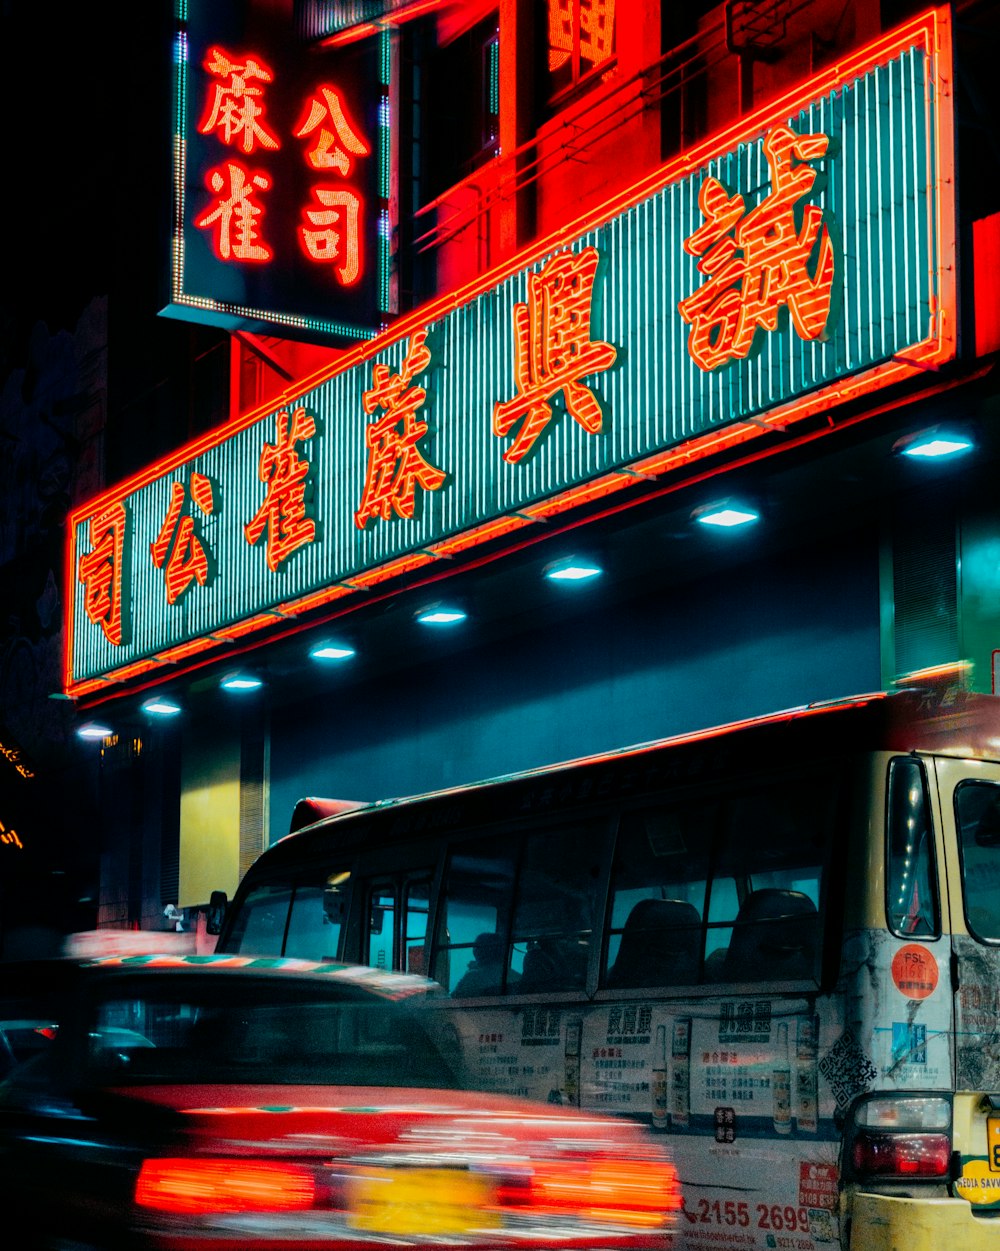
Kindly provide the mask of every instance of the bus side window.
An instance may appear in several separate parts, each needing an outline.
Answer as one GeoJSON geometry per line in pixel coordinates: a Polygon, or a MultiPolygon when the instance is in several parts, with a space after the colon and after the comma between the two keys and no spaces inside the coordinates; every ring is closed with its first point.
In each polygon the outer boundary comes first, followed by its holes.
{"type": "Polygon", "coordinates": [[[700,979],[704,915],[710,849],[718,819],[718,806],[707,798],[702,802],[667,805],[624,814],[616,849],[611,890],[611,908],[603,985],[613,989],[696,984],[700,979]]]}
{"type": "Polygon", "coordinates": [[[229,937],[226,950],[232,954],[270,956],[277,957],[283,955],[283,946],[293,887],[287,882],[262,884],[248,891],[237,914],[236,921],[229,937]]]}
{"type": "Polygon", "coordinates": [[[350,872],[343,870],[326,874],[321,882],[305,882],[297,884],[292,901],[284,953],[286,956],[316,961],[335,961],[342,958],[342,936],[346,920],[350,886],[350,872]]]}
{"type": "Polygon", "coordinates": [[[980,939],[1000,940],[1000,786],[994,783],[964,780],[955,788],[955,808],[959,834],[965,913],[970,932],[980,939]]]}
{"type": "Polygon", "coordinates": [[[886,903],[889,928],[898,936],[936,937],[941,931],[933,846],[933,840],[925,772],[919,760],[908,757],[892,759],[889,765],[886,824],[887,830],[886,903]]]}
{"type": "Polygon", "coordinates": [[[597,910],[596,896],[607,839],[607,820],[601,820],[559,828],[538,829],[529,832],[518,877],[512,929],[512,965],[522,972],[516,993],[547,993],[584,989],[597,910]]]}
{"type": "Polygon", "coordinates": [[[823,878],[830,857],[835,823],[841,811],[842,783],[835,773],[825,770],[752,779],[724,800],[723,834],[716,863],[716,872],[735,880],[740,886],[740,903],[722,973],[723,981],[736,982],[818,981],[821,966],[823,878]]]}
{"type": "Polygon", "coordinates": [[[498,837],[454,849],[450,855],[439,905],[432,967],[429,975],[453,995],[502,994],[506,983],[517,980],[520,971],[507,967],[507,939],[514,873],[514,853],[511,849],[500,850],[498,837]],[[495,961],[498,968],[485,967],[495,961]]]}

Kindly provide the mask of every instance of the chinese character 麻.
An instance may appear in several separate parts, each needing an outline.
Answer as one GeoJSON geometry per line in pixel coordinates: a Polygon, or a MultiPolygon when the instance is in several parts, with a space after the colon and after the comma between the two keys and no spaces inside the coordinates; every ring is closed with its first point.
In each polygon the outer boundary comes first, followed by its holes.
{"type": "Polygon", "coordinates": [[[266,528],[268,533],[266,558],[269,569],[275,573],[283,561],[299,547],[312,541],[315,536],[315,523],[306,514],[305,494],[310,463],[297,455],[296,444],[316,434],[316,423],[302,406],[292,412],[282,411],[277,414],[277,444],[265,444],[259,459],[258,478],[267,485],[265,497],[255,516],[244,528],[245,537],[251,545],[256,544],[266,528]]]}
{"type": "Polygon", "coordinates": [[[691,326],[687,343],[691,357],[702,370],[709,371],[750,354],[757,330],[775,331],[780,309],[786,307],[796,331],[803,340],[822,339],[830,315],[835,263],[833,244],[819,204],[799,204],[812,190],[818,173],[808,162],[825,156],[830,140],[822,133],[799,135],[785,125],[770,130],[762,146],[771,171],[772,191],[748,213],[742,195],[729,196],[721,181],[707,177],[699,191],[699,206],[706,220],[684,243],[685,251],[700,258],[697,268],[707,281],[677,306],[683,320],[691,326]]]}
{"type": "Polygon", "coordinates": [[[493,406],[493,433],[503,438],[522,417],[522,425],[503,457],[509,464],[519,462],[531,449],[552,416],[549,400],[562,390],[567,411],[590,434],[601,431],[602,412],[595,396],[580,380],[586,375],[609,368],[618,353],[611,344],[590,339],[592,289],[600,257],[596,249],[589,246],[579,253],[564,252],[551,259],[539,273],[528,276],[527,302],[514,307],[515,371],[516,396],[493,406]]]}
{"type": "Polygon", "coordinates": [[[380,407],[385,414],[366,428],[366,442],[369,452],[365,487],[360,505],[355,514],[356,525],[362,529],[370,518],[389,519],[392,511],[402,518],[413,518],[417,484],[425,490],[438,490],[445,480],[446,474],[426,461],[416,444],[427,433],[428,425],[416,419],[416,411],[424,402],[427,393],[422,387],[410,385],[414,376],[430,364],[431,354],[425,343],[426,331],[413,334],[399,374],[391,375],[387,365],[379,363],[373,366],[373,387],[362,396],[365,413],[370,414],[380,407]]]}
{"type": "Polygon", "coordinates": [[[198,129],[203,135],[218,130],[222,141],[228,146],[239,144],[245,154],[251,154],[257,146],[272,150],[279,148],[279,141],[263,124],[263,88],[255,83],[272,83],[273,75],[263,62],[251,57],[238,61],[218,47],[212,47],[203,63],[204,69],[218,81],[214,85],[198,129]]]}
{"type": "Polygon", "coordinates": [[[90,518],[89,525],[90,551],[81,556],[78,566],[78,578],[85,586],[84,607],[89,621],[100,626],[110,644],[120,646],[123,637],[122,616],[122,564],[126,525],[125,503],[119,502],[110,505],[101,512],[90,518]]]}
{"type": "MultiPolygon", "coordinates": [[[[209,571],[207,552],[195,530],[195,522],[191,515],[181,516],[186,494],[182,483],[174,482],[171,489],[171,500],[166,517],[156,539],[149,547],[155,567],[164,569],[167,602],[172,606],[195,580],[202,587],[207,584],[209,571]]],[[[191,499],[202,514],[208,516],[213,511],[214,503],[211,481],[203,475],[192,471],[190,486],[191,499]]]]}

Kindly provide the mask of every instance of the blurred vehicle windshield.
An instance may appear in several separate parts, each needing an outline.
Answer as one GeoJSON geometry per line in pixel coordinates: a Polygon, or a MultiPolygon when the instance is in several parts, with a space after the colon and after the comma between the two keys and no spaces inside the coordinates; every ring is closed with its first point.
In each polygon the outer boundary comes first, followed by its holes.
{"type": "Polygon", "coordinates": [[[284,986],[267,977],[203,978],[190,974],[182,977],[129,976],[105,979],[85,1011],[86,1055],[82,1059],[82,1077],[93,1084],[256,1083],[455,1088],[455,1078],[410,1004],[379,999],[354,987],[306,979],[284,986]]]}

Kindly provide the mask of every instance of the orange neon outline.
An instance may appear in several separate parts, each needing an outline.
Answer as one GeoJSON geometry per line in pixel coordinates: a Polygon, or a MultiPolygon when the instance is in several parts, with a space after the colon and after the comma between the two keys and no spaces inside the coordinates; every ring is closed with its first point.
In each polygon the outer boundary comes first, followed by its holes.
{"type": "MultiPolygon", "coordinates": [[[[66,521],[67,620],[64,642],[64,682],[67,695],[78,697],[97,692],[146,670],[147,660],[138,661],[93,679],[73,681],[75,530],[99,508],[120,500],[186,463],[325,382],[396,343],[619,214],[769,126],[792,115],[803,103],[830,92],[910,47],[921,47],[928,56],[928,77],[935,99],[933,129],[926,141],[937,154],[937,178],[930,190],[935,204],[937,277],[940,299],[930,336],[910,349],[905,359],[892,359],[747,421],[707,434],[608,472],[603,476],[520,511],[531,518],[550,517],[634,484],[633,474],[658,475],[735,446],[929,370],[954,357],[956,351],[957,283],[955,243],[952,28],[949,7],[933,7],[765,104],[761,108],[654,171],[627,190],[533,244],[501,266],[397,319],[384,333],[349,350],[336,363],[298,381],[295,387],[183,446],[73,510],[66,521]]],[[[398,568],[395,562],[282,604],[281,609],[300,613],[361,589],[360,576],[370,584],[384,571],[398,568]]],[[[466,537],[481,536],[472,546],[519,527],[512,518],[499,518],[428,547],[443,556],[466,548],[459,546],[466,537]]],[[[161,653],[162,662],[175,658],[180,648],[161,653]]]]}

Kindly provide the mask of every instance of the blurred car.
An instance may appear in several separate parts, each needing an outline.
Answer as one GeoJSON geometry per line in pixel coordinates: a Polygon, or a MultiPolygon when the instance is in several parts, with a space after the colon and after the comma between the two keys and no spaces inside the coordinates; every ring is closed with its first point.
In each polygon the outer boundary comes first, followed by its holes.
{"type": "Polygon", "coordinates": [[[19,1063],[34,1056],[54,1038],[56,1030],[55,1022],[44,1019],[0,1019],[0,1081],[19,1063]]]}
{"type": "MultiPolygon", "coordinates": [[[[59,962],[35,983],[46,987],[50,1014],[58,985],[57,1031],[46,1048],[17,1066],[0,1086],[0,1170],[9,1197],[4,1216],[30,1246],[200,1248],[204,1251],[235,1251],[236,1247],[355,1248],[441,1244],[457,1247],[663,1248],[681,1200],[676,1173],[662,1144],[641,1126],[626,1120],[458,1088],[447,1051],[447,1015],[431,1002],[440,988],[420,977],[349,966],[245,957],[168,955],[59,962]]],[[[0,969],[0,1006],[20,975],[0,969]]]]}

